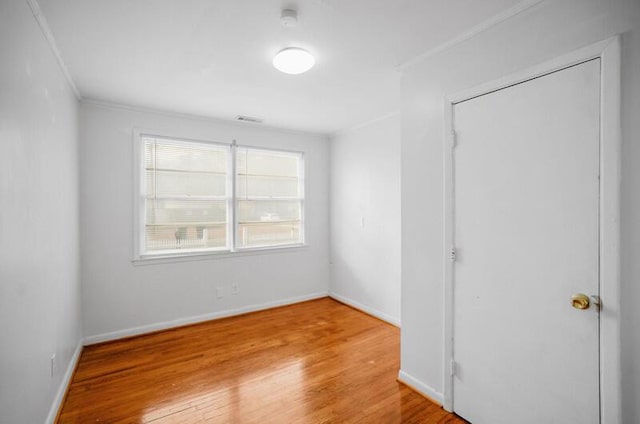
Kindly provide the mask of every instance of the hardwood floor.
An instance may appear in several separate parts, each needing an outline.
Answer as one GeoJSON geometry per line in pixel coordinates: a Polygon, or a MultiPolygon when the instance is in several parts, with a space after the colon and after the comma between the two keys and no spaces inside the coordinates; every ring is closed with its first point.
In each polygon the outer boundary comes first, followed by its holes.
{"type": "Polygon", "coordinates": [[[59,418],[59,423],[342,423],[466,423],[396,381],[399,364],[399,329],[327,298],[180,328],[124,340],[86,347],[83,352],[59,418]]]}

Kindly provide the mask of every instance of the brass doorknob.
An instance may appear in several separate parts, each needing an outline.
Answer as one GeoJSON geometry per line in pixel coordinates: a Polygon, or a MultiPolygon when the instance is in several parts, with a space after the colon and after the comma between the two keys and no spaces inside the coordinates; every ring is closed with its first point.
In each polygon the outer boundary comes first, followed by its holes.
{"type": "Polygon", "coordinates": [[[584,310],[588,309],[590,306],[590,299],[587,295],[580,293],[576,294],[575,293],[572,297],[571,303],[573,307],[577,309],[584,310]]]}

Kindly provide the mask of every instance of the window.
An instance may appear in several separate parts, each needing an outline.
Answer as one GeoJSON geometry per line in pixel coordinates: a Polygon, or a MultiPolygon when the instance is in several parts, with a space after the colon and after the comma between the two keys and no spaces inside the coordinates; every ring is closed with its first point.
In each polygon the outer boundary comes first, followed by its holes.
{"type": "Polygon", "coordinates": [[[236,152],[236,202],[237,228],[236,244],[237,248],[267,246],[300,243],[303,204],[302,159],[300,154],[285,152],[260,150],[242,147],[237,147],[236,152]]]}
{"type": "Polygon", "coordinates": [[[139,138],[141,152],[140,169],[137,257],[160,257],[215,252],[229,252],[261,248],[279,247],[302,244],[304,239],[303,217],[304,199],[303,155],[299,153],[178,139],[142,134],[139,138]]]}

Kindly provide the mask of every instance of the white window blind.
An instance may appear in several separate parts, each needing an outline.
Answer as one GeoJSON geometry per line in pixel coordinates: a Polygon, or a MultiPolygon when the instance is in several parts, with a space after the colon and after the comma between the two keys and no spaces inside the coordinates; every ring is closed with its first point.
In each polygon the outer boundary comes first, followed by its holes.
{"type": "Polygon", "coordinates": [[[236,155],[236,247],[241,248],[294,244],[303,243],[302,211],[304,199],[303,162],[301,153],[263,150],[237,146],[236,155]]]}
{"type": "Polygon", "coordinates": [[[173,251],[224,250],[228,248],[228,173],[229,147],[219,145],[155,137],[143,136],[145,169],[143,189],[144,203],[144,253],[169,253],[173,251]]]}

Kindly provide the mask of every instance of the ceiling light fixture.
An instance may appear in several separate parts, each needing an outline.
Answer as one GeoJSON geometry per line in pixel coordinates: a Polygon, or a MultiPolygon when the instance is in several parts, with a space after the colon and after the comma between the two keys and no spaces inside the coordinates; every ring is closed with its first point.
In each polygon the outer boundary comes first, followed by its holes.
{"type": "MultiPolygon", "coordinates": [[[[304,49],[297,47],[288,47],[278,52],[273,59],[273,66],[281,72],[294,75],[304,73],[313,67],[315,63],[315,58],[311,53],[304,49]]],[[[289,28],[297,26],[298,22],[298,18],[297,11],[293,9],[284,9],[281,13],[281,23],[284,27],[289,28]]]]}
{"type": "Polygon", "coordinates": [[[277,53],[273,59],[273,66],[281,72],[294,75],[304,73],[313,67],[315,63],[315,59],[313,55],[306,50],[296,47],[288,47],[277,53]]]}

